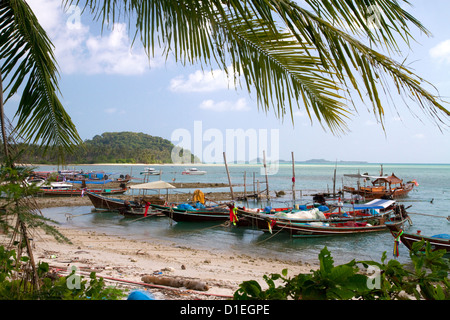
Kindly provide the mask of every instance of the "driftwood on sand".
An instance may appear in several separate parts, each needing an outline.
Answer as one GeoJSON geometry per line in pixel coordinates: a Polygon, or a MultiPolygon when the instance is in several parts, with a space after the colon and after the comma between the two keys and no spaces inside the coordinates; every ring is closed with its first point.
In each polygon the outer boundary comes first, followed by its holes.
{"type": "Polygon", "coordinates": [[[145,283],[155,284],[160,285],[178,288],[183,287],[187,289],[201,291],[208,291],[209,287],[204,283],[200,281],[196,280],[190,280],[167,277],[151,275],[145,275],[140,279],[145,283]]]}

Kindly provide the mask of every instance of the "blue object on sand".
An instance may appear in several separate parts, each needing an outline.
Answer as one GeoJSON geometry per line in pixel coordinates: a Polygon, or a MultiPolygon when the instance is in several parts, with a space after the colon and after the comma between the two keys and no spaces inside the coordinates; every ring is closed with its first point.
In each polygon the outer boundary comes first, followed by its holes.
{"type": "Polygon", "coordinates": [[[154,296],[151,293],[143,291],[137,290],[135,290],[130,293],[127,299],[128,300],[155,300],[154,296]]]}

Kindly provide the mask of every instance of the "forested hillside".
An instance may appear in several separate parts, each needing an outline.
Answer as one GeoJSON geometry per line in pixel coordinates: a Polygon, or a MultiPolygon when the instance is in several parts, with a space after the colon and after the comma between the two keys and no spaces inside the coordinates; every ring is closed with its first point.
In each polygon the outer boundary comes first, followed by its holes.
{"type": "MultiPolygon", "coordinates": [[[[128,132],[108,132],[94,136],[92,140],[85,140],[84,145],[77,148],[73,154],[66,154],[64,162],[73,164],[108,163],[172,163],[171,157],[171,153],[174,146],[170,141],[162,138],[142,133],[128,132]]],[[[52,164],[57,162],[57,157],[50,153],[46,156],[42,156],[42,151],[34,146],[27,146],[27,147],[21,158],[21,163],[52,164]]]]}

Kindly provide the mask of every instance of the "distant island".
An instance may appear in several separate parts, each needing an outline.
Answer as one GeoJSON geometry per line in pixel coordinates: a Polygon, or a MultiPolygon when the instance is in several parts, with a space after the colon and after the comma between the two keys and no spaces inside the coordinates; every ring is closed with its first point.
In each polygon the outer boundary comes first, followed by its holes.
{"type": "MultiPolygon", "coordinates": [[[[298,161],[294,161],[295,164],[309,164],[307,163],[316,164],[366,164],[369,162],[363,161],[342,161],[344,160],[337,161],[333,161],[322,159],[308,159],[310,160],[298,161]]],[[[263,163],[263,159],[259,158],[257,158],[250,161],[237,161],[231,162],[234,164],[261,164],[263,163]]],[[[290,164],[293,162],[290,160],[279,160],[278,163],[281,164],[290,164]]]]}
{"type": "MultiPolygon", "coordinates": [[[[329,164],[336,164],[334,163],[341,164],[366,164],[369,162],[363,161],[347,161],[341,160],[337,161],[333,161],[322,159],[309,159],[311,160],[301,161],[295,161],[295,163],[310,163],[329,164]]],[[[283,162],[286,162],[291,163],[291,161],[284,161],[283,159],[283,162]]]]}
{"type": "MultiPolygon", "coordinates": [[[[65,154],[64,162],[67,164],[94,164],[98,163],[125,164],[145,163],[152,164],[172,164],[172,152],[176,152],[181,158],[185,150],[175,146],[171,141],[163,138],[142,133],[130,132],[106,132],[89,139],[85,140],[83,144],[75,149],[73,153],[69,153],[65,154]]],[[[35,145],[20,144],[20,148],[25,149],[21,158],[21,163],[48,164],[58,164],[58,157],[55,152],[49,152],[44,155],[42,149],[35,145]]],[[[360,161],[333,161],[322,159],[311,159],[303,161],[295,161],[296,164],[306,164],[310,163],[319,164],[365,164],[368,162],[360,161]]],[[[263,164],[263,158],[257,158],[250,161],[229,161],[229,164],[263,164]]],[[[189,154],[187,158],[190,159],[190,163],[201,164],[199,159],[186,150],[189,154]]],[[[291,160],[279,160],[278,163],[283,164],[291,163],[291,160]]]]}

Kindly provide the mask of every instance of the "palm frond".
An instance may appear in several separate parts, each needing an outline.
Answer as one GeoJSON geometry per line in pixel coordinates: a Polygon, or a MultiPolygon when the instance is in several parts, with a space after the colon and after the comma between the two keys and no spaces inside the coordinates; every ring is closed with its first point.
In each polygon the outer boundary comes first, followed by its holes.
{"type": "Polygon", "coordinates": [[[283,119],[289,110],[292,122],[294,122],[293,116],[296,109],[304,108],[313,123],[313,116],[320,122],[322,126],[330,128],[333,133],[345,132],[347,128],[345,121],[351,113],[342,89],[336,79],[335,75],[324,68],[319,57],[314,56],[314,47],[299,43],[290,32],[284,32],[280,29],[276,34],[268,33],[264,21],[256,20],[244,22],[240,19],[228,20],[233,29],[220,29],[224,34],[220,36],[228,40],[222,43],[229,46],[223,50],[231,52],[243,75],[249,91],[255,90],[259,104],[266,112],[272,107],[278,118],[283,119]]]}
{"type": "Polygon", "coordinates": [[[431,84],[410,70],[404,65],[370,48],[355,38],[326,21],[304,9],[296,6],[296,15],[292,15],[290,23],[298,30],[297,36],[315,47],[324,64],[328,66],[328,69],[334,71],[337,77],[342,84],[355,90],[361,98],[366,97],[372,105],[374,113],[381,123],[384,115],[384,108],[381,100],[382,96],[381,91],[389,96],[393,87],[400,96],[408,98],[416,104],[432,118],[438,124],[446,124],[450,111],[443,105],[448,103],[443,101],[439,96],[428,91],[425,87],[431,84]],[[363,83],[358,84],[357,78],[363,83]]]}
{"type": "Polygon", "coordinates": [[[17,119],[16,131],[28,142],[39,143],[46,151],[49,147],[59,149],[61,158],[64,151],[71,151],[73,146],[82,142],[72,121],[58,98],[59,91],[58,84],[58,73],[51,42],[35,16],[26,2],[22,0],[5,0],[0,3],[0,56],[2,77],[8,82],[5,87],[6,97],[5,102],[9,99],[23,87],[23,92],[16,115],[17,119]]]}
{"type": "MultiPolygon", "coordinates": [[[[450,114],[440,97],[427,91],[424,87],[430,84],[401,64],[371,48],[381,47],[389,51],[398,50],[398,38],[409,44],[412,39],[410,25],[429,35],[420,22],[403,9],[396,0],[305,0],[310,9],[303,8],[293,1],[279,0],[208,0],[204,1],[136,0],[117,1],[105,0],[87,0],[85,8],[105,23],[112,23],[122,19],[135,29],[135,38],[140,39],[150,56],[157,45],[163,47],[165,54],[174,56],[177,61],[193,64],[200,62],[203,67],[217,63],[221,69],[227,71],[230,64],[236,72],[235,79],[242,73],[248,87],[254,88],[260,105],[266,111],[273,108],[278,117],[283,117],[288,109],[293,114],[295,103],[302,104],[310,116],[314,116],[334,132],[346,131],[345,120],[352,109],[358,109],[359,101],[369,102],[377,119],[383,124],[385,109],[384,96],[390,96],[394,90],[403,98],[407,97],[428,113],[437,124],[444,124],[450,114]],[[370,25],[369,21],[376,8],[377,28],[370,25]],[[358,38],[368,39],[369,44],[363,44],[358,38]],[[284,28],[278,27],[278,22],[283,22],[284,28]],[[289,32],[296,39],[288,37],[289,32]]],[[[65,0],[66,4],[79,4],[80,0],[65,0]]]]}
{"type": "Polygon", "coordinates": [[[322,19],[339,28],[352,34],[358,35],[369,40],[371,44],[382,47],[389,50],[392,49],[398,50],[398,36],[408,45],[413,38],[410,32],[410,24],[422,32],[430,37],[431,33],[418,20],[401,7],[401,2],[409,6],[409,2],[405,0],[357,0],[337,1],[325,0],[305,0],[315,15],[322,19]]]}

